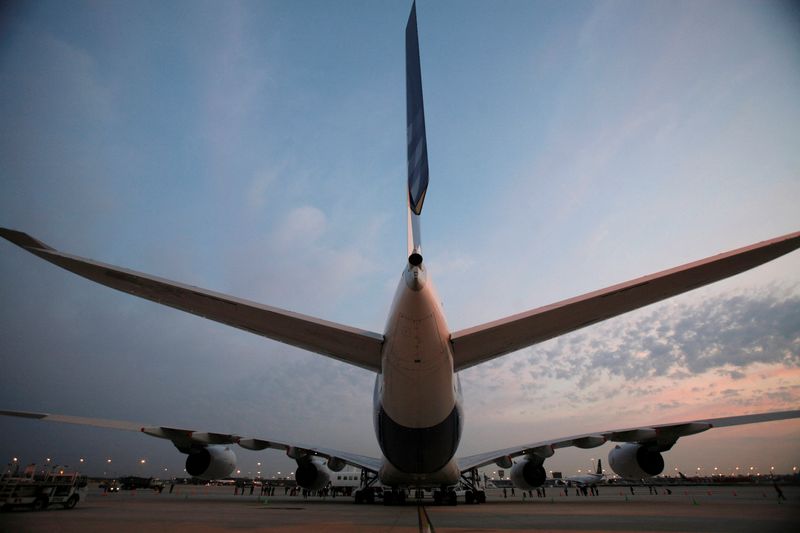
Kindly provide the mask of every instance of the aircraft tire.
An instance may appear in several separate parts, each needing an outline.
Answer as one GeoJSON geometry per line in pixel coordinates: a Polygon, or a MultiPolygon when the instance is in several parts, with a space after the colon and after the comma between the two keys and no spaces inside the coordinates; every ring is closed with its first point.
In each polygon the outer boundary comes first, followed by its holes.
{"type": "Polygon", "coordinates": [[[477,491],[476,498],[476,502],[479,504],[486,503],[486,494],[484,490],[479,490],[481,491],[477,491]]]}
{"type": "Polygon", "coordinates": [[[474,495],[473,491],[469,490],[468,489],[465,493],[465,503],[469,505],[470,504],[476,503],[475,495],[474,495]]]}

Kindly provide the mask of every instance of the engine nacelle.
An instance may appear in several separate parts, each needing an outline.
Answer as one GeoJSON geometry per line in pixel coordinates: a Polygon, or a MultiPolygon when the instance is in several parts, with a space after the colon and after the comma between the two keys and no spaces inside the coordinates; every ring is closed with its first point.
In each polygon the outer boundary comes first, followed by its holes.
{"type": "Polygon", "coordinates": [[[527,490],[531,490],[543,485],[546,479],[546,471],[542,465],[542,461],[535,461],[528,458],[525,458],[514,464],[511,469],[510,476],[515,487],[527,490]]]}
{"type": "Polygon", "coordinates": [[[186,470],[191,476],[203,479],[218,479],[227,477],[235,470],[237,461],[236,456],[229,446],[209,446],[200,450],[189,453],[185,465],[186,470]]]}
{"type": "Polygon", "coordinates": [[[333,472],[340,472],[346,465],[345,461],[339,458],[335,457],[330,457],[327,462],[327,468],[333,472]]]}
{"type": "Polygon", "coordinates": [[[295,473],[295,478],[298,485],[305,489],[312,490],[319,490],[326,486],[330,480],[330,475],[322,460],[317,457],[312,459],[299,461],[295,473]]]}
{"type": "Polygon", "coordinates": [[[620,476],[627,479],[638,479],[651,477],[660,474],[664,469],[664,461],[660,452],[648,449],[640,444],[630,443],[617,445],[609,452],[608,459],[610,465],[614,472],[620,476]]]}

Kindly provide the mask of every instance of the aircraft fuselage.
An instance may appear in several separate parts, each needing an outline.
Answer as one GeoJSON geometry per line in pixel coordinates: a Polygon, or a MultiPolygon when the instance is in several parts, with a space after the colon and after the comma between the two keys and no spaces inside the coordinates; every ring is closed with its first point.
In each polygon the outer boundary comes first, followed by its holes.
{"type": "Polygon", "coordinates": [[[414,266],[409,264],[404,271],[396,292],[386,326],[381,370],[376,377],[374,397],[374,424],[377,438],[384,456],[383,465],[379,474],[381,482],[387,485],[428,485],[433,486],[454,484],[459,479],[459,471],[453,458],[460,440],[463,421],[460,383],[453,369],[453,357],[448,328],[438,296],[426,273],[424,265],[414,266]]]}

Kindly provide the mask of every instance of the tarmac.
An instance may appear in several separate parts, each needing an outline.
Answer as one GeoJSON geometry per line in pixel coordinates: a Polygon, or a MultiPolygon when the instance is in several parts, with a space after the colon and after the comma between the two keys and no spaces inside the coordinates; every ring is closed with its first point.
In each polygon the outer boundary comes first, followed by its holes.
{"type": "Polygon", "coordinates": [[[403,532],[550,531],[565,533],[576,531],[707,532],[800,532],[800,487],[782,487],[787,500],[780,502],[772,485],[751,486],[675,486],[669,495],[662,491],[651,496],[646,487],[637,487],[635,496],[625,487],[601,486],[599,496],[575,496],[573,488],[568,496],[555,489],[547,489],[547,498],[523,498],[520,491],[504,500],[501,490],[488,490],[487,503],[478,505],[435,506],[431,500],[410,501],[404,506],[357,505],[348,497],[304,499],[300,496],[259,497],[257,489],[254,495],[234,495],[231,487],[176,486],[173,494],[141,490],[106,494],[92,486],[87,500],[70,510],[54,507],[38,512],[23,509],[0,512],[0,532],[61,531],[65,532],[190,531],[194,532],[260,530],[279,532],[403,532]]]}

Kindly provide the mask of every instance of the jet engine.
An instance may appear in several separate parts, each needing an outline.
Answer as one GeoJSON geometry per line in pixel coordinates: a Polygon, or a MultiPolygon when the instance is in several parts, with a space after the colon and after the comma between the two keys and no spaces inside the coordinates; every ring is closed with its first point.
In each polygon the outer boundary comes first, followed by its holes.
{"type": "Polygon", "coordinates": [[[510,476],[514,486],[526,490],[530,490],[539,487],[544,484],[546,477],[545,469],[542,465],[543,461],[526,457],[512,466],[510,476]]]}
{"type": "Polygon", "coordinates": [[[625,443],[627,444],[617,445],[609,452],[608,459],[611,468],[620,476],[627,479],[638,479],[651,477],[660,474],[664,469],[664,461],[660,452],[649,449],[645,446],[634,443],[625,443]]]}
{"type": "Polygon", "coordinates": [[[295,473],[295,478],[298,485],[305,489],[313,490],[317,490],[321,489],[327,485],[330,479],[330,474],[324,464],[324,460],[316,458],[299,461],[295,473]]]}
{"type": "Polygon", "coordinates": [[[227,446],[209,446],[189,453],[185,464],[186,472],[192,476],[203,479],[217,479],[229,476],[235,470],[237,459],[233,451],[227,446]]]}

